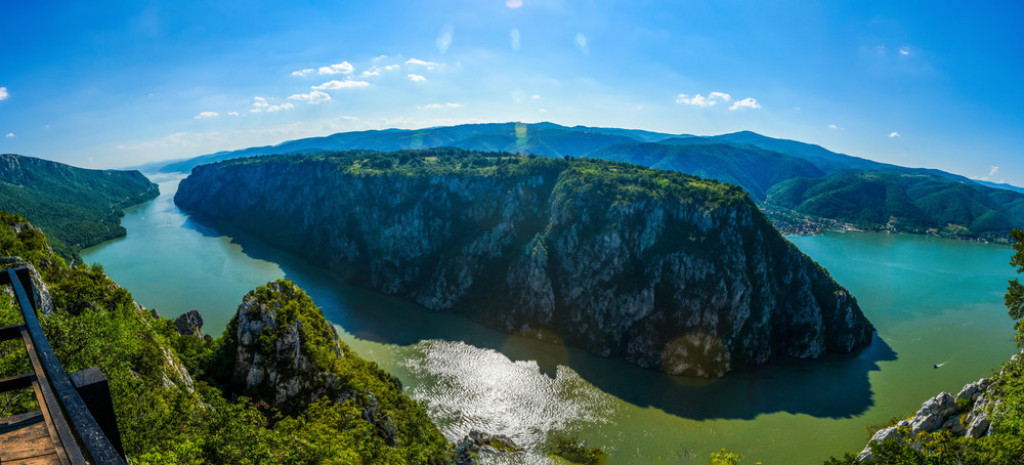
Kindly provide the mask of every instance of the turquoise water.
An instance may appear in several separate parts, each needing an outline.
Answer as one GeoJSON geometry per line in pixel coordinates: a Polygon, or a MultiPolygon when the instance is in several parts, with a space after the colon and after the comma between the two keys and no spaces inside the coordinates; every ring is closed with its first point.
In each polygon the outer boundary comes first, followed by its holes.
{"type": "Polygon", "coordinates": [[[862,449],[866,439],[865,426],[914,412],[924,400],[942,390],[958,390],[962,385],[985,375],[1014,352],[1012,325],[1002,305],[1002,293],[1013,272],[1009,265],[1010,248],[918,236],[853,233],[790,238],[798,247],[829,270],[837,281],[851,290],[879,332],[872,346],[858,354],[812,362],[783,361],[713,381],[669,376],[576,350],[492,331],[453,315],[428,311],[403,301],[343,285],[336,276],[241,234],[224,235],[191,220],[170,202],[180,177],[159,174],[161,197],[128,211],[123,223],[129,236],[85,251],[85,260],[102,263],[109,275],[132,292],[137,301],[170,318],[194,308],[204,313],[207,333],[220,334],[246,291],[275,278],[288,277],[307,290],[352,348],[401,378],[409,394],[426,402],[431,415],[450,439],[458,439],[473,427],[509,435],[535,452],[519,459],[530,463],[550,461],[538,452],[553,433],[574,436],[609,452],[609,464],[705,463],[708,453],[723,446],[769,464],[820,463],[829,456],[862,449]]]}

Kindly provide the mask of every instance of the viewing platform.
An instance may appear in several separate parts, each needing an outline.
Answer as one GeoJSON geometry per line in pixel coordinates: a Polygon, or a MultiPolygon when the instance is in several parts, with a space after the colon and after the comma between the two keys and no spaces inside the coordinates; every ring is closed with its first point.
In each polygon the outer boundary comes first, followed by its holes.
{"type": "Polygon", "coordinates": [[[43,332],[36,314],[38,304],[30,270],[24,266],[16,266],[0,273],[0,285],[10,285],[24,320],[22,324],[0,327],[0,341],[23,340],[33,372],[0,380],[0,393],[32,388],[39,410],[0,419],[0,464],[42,465],[47,464],[74,465],[85,464],[110,465],[126,463],[106,379],[98,369],[91,368],[68,374],[59,362],[43,332]]]}

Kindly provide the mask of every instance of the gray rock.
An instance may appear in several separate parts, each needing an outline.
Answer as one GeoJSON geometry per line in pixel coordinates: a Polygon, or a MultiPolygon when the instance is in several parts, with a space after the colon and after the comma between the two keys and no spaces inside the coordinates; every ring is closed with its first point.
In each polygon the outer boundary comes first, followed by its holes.
{"type": "Polygon", "coordinates": [[[915,415],[909,419],[900,421],[897,426],[884,428],[874,434],[865,448],[857,457],[860,462],[874,457],[870,450],[871,445],[893,439],[906,443],[920,450],[921,446],[914,439],[919,433],[932,433],[942,430],[948,431],[955,435],[979,438],[990,433],[991,425],[987,415],[990,402],[987,397],[991,381],[987,379],[982,379],[964,386],[956,396],[945,392],[925,401],[915,415]],[[901,429],[907,434],[902,434],[901,429]]]}
{"type": "Polygon", "coordinates": [[[176,331],[182,335],[192,335],[203,338],[202,326],[204,322],[202,316],[198,310],[191,310],[177,317],[174,322],[176,331]]]}

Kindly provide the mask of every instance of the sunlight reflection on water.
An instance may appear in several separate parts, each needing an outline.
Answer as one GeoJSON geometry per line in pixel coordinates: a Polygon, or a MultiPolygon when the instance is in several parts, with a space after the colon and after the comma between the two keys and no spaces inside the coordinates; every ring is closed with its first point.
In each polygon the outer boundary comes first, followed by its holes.
{"type": "Polygon", "coordinates": [[[472,429],[505,434],[518,444],[537,453],[552,431],[571,431],[580,426],[608,423],[615,412],[616,404],[614,399],[583,380],[574,371],[559,365],[553,378],[543,374],[535,361],[513,361],[499,352],[481,349],[461,342],[429,340],[419,343],[402,363],[420,381],[408,391],[414,399],[427,401],[430,417],[437,419],[442,432],[449,440],[458,441],[472,429]]]}

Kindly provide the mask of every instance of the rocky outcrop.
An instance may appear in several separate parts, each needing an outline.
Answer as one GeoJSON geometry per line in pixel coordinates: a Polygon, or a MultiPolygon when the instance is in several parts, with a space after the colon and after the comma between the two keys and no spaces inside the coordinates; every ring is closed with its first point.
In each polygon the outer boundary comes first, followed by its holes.
{"type": "Polygon", "coordinates": [[[513,334],[543,333],[603,356],[621,356],[638,365],[675,374],[719,376],[731,369],[765,363],[774,357],[816,358],[826,352],[849,352],[868,343],[873,331],[853,297],[821,268],[782,237],[740,188],[689,176],[619,163],[503,156],[499,159],[444,150],[387,155],[345,154],[317,157],[269,157],[197,167],[180,185],[174,202],[200,219],[249,231],[273,244],[342,273],[352,283],[407,298],[431,310],[452,310],[513,334]],[[445,156],[467,160],[454,164],[443,161],[445,156]]]}
{"type": "Polygon", "coordinates": [[[494,435],[476,430],[471,430],[456,446],[454,457],[457,465],[469,465],[473,464],[473,457],[482,454],[520,453],[524,450],[514,443],[509,437],[502,435],[494,435]]]}
{"type": "Polygon", "coordinates": [[[857,457],[860,462],[874,457],[871,448],[873,444],[894,440],[906,443],[920,451],[921,447],[917,441],[922,433],[934,433],[940,431],[948,431],[955,435],[977,438],[988,435],[991,431],[991,424],[989,418],[992,403],[990,391],[991,381],[984,378],[964,386],[956,396],[945,391],[924,402],[914,416],[900,421],[895,425],[881,429],[874,434],[865,448],[857,457]]]}
{"type": "Polygon", "coordinates": [[[301,291],[292,283],[284,281],[274,281],[262,288],[266,292],[252,291],[245,296],[232,323],[236,346],[234,370],[236,376],[242,380],[246,389],[264,392],[273,405],[284,408],[307,405],[321,397],[337,398],[342,390],[341,381],[323,365],[329,362],[324,360],[313,361],[315,348],[308,345],[308,341],[326,337],[329,354],[338,358],[343,357],[336,331],[325,322],[320,328],[311,328],[290,309],[285,309],[288,302],[298,298],[301,291]],[[327,328],[328,334],[311,335],[306,332],[327,328]]]}
{"type": "Polygon", "coordinates": [[[174,323],[176,331],[182,335],[193,335],[200,338],[204,338],[204,334],[202,331],[202,327],[204,323],[203,318],[198,310],[192,310],[181,315],[175,319],[174,323]]]}

